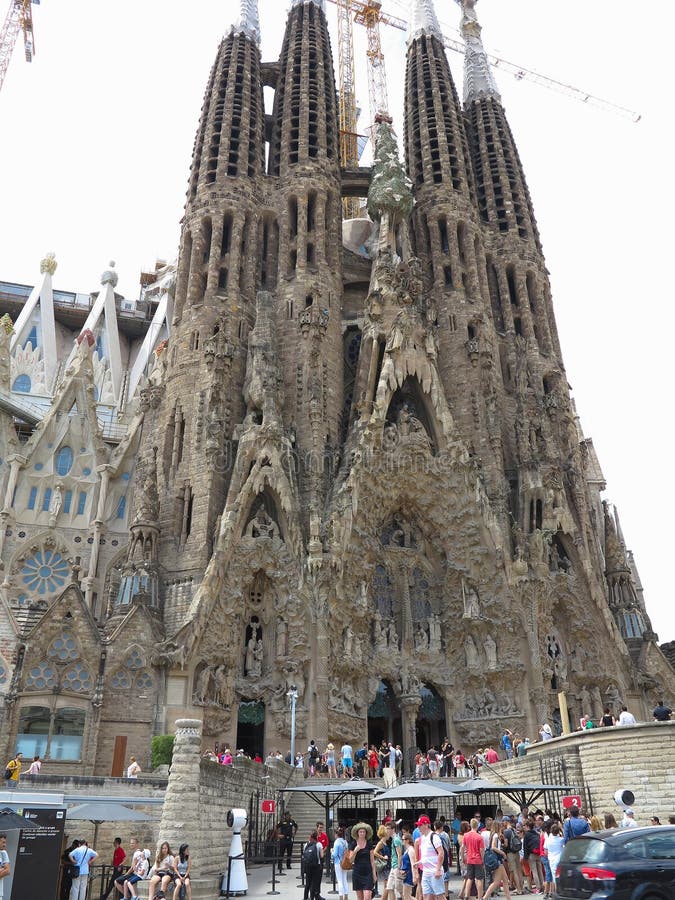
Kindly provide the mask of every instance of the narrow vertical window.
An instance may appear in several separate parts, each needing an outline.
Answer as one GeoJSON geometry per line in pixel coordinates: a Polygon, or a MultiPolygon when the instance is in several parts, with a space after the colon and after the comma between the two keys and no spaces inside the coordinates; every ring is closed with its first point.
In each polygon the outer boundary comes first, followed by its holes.
{"type": "Polygon", "coordinates": [[[37,487],[31,487],[29,495],[28,504],[27,508],[34,511],[37,498],[38,491],[37,487]]]}

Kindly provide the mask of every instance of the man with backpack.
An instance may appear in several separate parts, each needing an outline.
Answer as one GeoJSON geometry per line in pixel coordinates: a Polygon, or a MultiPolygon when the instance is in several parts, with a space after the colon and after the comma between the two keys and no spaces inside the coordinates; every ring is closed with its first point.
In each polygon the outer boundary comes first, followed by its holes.
{"type": "Polygon", "coordinates": [[[443,878],[445,885],[446,899],[448,895],[450,875],[450,870],[452,862],[452,848],[450,836],[445,829],[444,818],[434,821],[434,835],[440,839],[444,850],[443,867],[443,878]]]}
{"type": "Polygon", "coordinates": [[[13,759],[11,759],[7,764],[4,773],[4,779],[7,781],[13,783],[9,786],[12,786],[18,783],[22,766],[22,753],[18,752],[13,759]]]}
{"type": "Polygon", "coordinates": [[[320,752],[314,740],[311,740],[308,749],[308,754],[309,776],[315,776],[319,768],[320,760],[320,752]]]}
{"type": "Polygon", "coordinates": [[[520,857],[520,851],[522,847],[522,841],[516,830],[515,824],[509,816],[504,816],[502,821],[507,825],[503,832],[507,857],[508,871],[512,874],[515,885],[515,889],[522,894],[523,890],[523,875],[520,857]]]}
{"type": "Polygon", "coordinates": [[[318,840],[318,834],[314,830],[310,835],[309,839],[302,851],[302,863],[305,877],[304,900],[321,900],[320,892],[323,867],[322,863],[324,850],[321,844],[318,840]]]}

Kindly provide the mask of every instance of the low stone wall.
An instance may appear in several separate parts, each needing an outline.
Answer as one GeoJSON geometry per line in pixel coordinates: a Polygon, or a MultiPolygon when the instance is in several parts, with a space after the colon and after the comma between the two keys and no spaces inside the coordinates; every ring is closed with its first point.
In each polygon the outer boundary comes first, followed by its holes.
{"type": "MultiPolygon", "coordinates": [[[[176,722],[176,736],[159,837],[160,841],[168,840],[174,850],[182,843],[189,843],[192,862],[194,900],[214,896],[218,873],[226,869],[232,830],[227,826],[226,813],[233,808],[244,808],[248,813],[250,797],[259,791],[264,798],[275,799],[279,789],[303,782],[303,774],[283,763],[263,766],[248,759],[236,758],[231,767],[201,759],[201,721],[183,719],[176,722]]],[[[270,826],[276,824],[277,816],[269,816],[270,826]]],[[[241,835],[244,842],[247,838],[247,828],[241,835]]]]}
{"type": "MultiPolygon", "coordinates": [[[[532,744],[525,758],[500,763],[490,768],[511,783],[554,781],[550,774],[566,771],[568,784],[585,788],[590,810],[602,818],[605,812],[621,813],[613,798],[615,791],[622,788],[631,790],[635,796],[635,817],[639,824],[648,825],[655,814],[664,823],[675,813],[675,769],[673,762],[675,751],[675,721],[661,723],[654,722],[625,727],[601,728],[565,735],[548,742],[532,744]]],[[[484,777],[495,781],[488,772],[484,777]]]]}

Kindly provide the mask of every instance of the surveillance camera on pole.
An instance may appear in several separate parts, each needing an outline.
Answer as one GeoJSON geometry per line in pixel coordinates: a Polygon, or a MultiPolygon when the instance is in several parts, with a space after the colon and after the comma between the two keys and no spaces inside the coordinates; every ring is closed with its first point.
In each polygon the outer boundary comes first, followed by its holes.
{"type": "Polygon", "coordinates": [[[291,743],[290,748],[291,762],[291,766],[295,767],[295,734],[296,712],[296,706],[298,698],[298,692],[295,684],[291,684],[286,695],[289,700],[291,711],[291,743]]]}
{"type": "Polygon", "coordinates": [[[246,809],[235,808],[228,811],[226,819],[228,827],[234,829],[229,850],[229,892],[228,888],[228,871],[224,874],[221,885],[221,895],[228,893],[235,896],[242,896],[247,894],[248,886],[241,834],[242,829],[246,827],[248,820],[246,809]]]}

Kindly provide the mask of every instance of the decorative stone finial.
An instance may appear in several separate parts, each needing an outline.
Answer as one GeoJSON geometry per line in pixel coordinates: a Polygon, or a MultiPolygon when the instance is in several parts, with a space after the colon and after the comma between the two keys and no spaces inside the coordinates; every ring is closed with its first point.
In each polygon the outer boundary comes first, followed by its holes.
{"type": "Polygon", "coordinates": [[[4,314],[0,319],[0,326],[5,334],[10,336],[14,333],[13,322],[9,314],[4,314]]]}
{"type": "Polygon", "coordinates": [[[101,285],[111,284],[112,287],[115,288],[118,282],[118,274],[114,269],[115,265],[115,261],[110,261],[109,266],[111,267],[102,273],[101,280],[101,285]]]}
{"type": "Polygon", "coordinates": [[[302,5],[306,2],[313,2],[317,6],[325,13],[325,0],[292,0],[291,7],[293,8],[302,5]]]}
{"type": "Polygon", "coordinates": [[[48,274],[53,276],[57,268],[57,264],[54,251],[49,251],[41,261],[40,266],[40,270],[41,274],[48,274]]]}
{"type": "Polygon", "coordinates": [[[433,4],[432,0],[412,0],[411,5],[408,30],[407,41],[408,47],[417,38],[423,35],[434,36],[443,43],[443,37],[433,4]]]}
{"type": "Polygon", "coordinates": [[[460,25],[460,29],[465,42],[464,95],[464,102],[468,103],[486,97],[491,97],[501,102],[501,98],[481,38],[481,27],[478,22],[475,10],[476,0],[456,0],[462,9],[462,17],[460,25]]]}
{"type": "Polygon", "coordinates": [[[377,126],[375,134],[375,149],[371,181],[368,192],[367,205],[368,214],[375,221],[380,221],[384,213],[388,213],[391,221],[399,221],[409,216],[413,208],[412,183],[406,175],[398,154],[398,148],[391,124],[383,119],[377,126]]]}
{"type": "Polygon", "coordinates": [[[260,45],[260,26],[257,0],[240,0],[240,14],[238,22],[234,25],[233,32],[236,34],[242,33],[249,37],[256,45],[260,45]]]}

